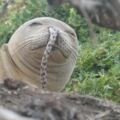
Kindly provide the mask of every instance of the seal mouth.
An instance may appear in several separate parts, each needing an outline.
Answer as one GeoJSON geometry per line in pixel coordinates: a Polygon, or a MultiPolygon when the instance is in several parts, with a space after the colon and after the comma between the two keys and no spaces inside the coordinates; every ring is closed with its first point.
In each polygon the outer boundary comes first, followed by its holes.
{"type": "MultiPolygon", "coordinates": [[[[59,46],[55,45],[54,45],[52,49],[51,54],[59,51],[66,60],[69,56],[69,55],[64,52],[59,46]]],[[[44,50],[46,47],[46,45],[44,45],[41,47],[32,49],[34,50],[43,48],[44,50]]]]}

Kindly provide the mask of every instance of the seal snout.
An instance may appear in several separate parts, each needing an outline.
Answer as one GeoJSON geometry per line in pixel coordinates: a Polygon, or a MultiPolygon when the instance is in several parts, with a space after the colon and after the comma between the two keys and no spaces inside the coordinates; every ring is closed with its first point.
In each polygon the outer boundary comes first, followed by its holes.
{"type": "Polygon", "coordinates": [[[41,52],[41,48],[44,48],[45,49],[49,41],[50,35],[49,28],[53,33],[56,29],[57,33],[57,34],[55,42],[52,47],[51,53],[50,54],[56,53],[59,52],[61,53],[58,53],[62,55],[64,59],[68,58],[71,54],[73,47],[72,38],[69,34],[65,29],[61,28],[61,26],[47,25],[45,26],[43,26],[36,28],[36,31],[33,30],[34,32],[31,31],[31,33],[27,38],[27,39],[32,41],[31,48],[31,50],[35,51],[39,51],[40,50],[41,52]]]}

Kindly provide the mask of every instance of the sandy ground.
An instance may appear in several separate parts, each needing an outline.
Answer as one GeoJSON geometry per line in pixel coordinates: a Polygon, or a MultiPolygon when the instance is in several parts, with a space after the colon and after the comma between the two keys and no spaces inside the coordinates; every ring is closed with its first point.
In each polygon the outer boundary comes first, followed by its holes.
{"type": "Polygon", "coordinates": [[[31,118],[35,118],[38,120],[120,120],[120,106],[114,104],[110,102],[101,100],[93,97],[87,96],[73,95],[65,93],[56,93],[46,92],[42,92],[38,89],[35,89],[23,83],[15,81],[9,80],[8,79],[4,81],[6,82],[0,84],[0,105],[4,107],[17,113],[22,116],[31,118]]]}

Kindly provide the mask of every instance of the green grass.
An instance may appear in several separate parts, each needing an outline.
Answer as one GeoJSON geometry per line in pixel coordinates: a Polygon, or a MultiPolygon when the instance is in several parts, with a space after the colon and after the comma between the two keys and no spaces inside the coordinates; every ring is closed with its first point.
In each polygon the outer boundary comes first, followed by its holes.
{"type": "Polygon", "coordinates": [[[71,91],[77,92],[84,95],[84,94],[91,95],[103,98],[108,98],[106,99],[112,100],[116,102],[120,103],[120,40],[118,39],[115,40],[115,36],[119,38],[118,36],[120,36],[119,33],[117,33],[113,35],[111,33],[111,37],[106,38],[106,37],[109,32],[104,31],[102,31],[106,33],[105,36],[102,36],[103,33],[101,32],[98,37],[101,37],[99,38],[105,42],[99,44],[95,47],[92,46],[91,43],[87,42],[87,44],[83,44],[79,51],[79,54],[76,67],[72,76],[72,78],[68,85],[66,87],[66,91],[73,92],[71,91]]]}

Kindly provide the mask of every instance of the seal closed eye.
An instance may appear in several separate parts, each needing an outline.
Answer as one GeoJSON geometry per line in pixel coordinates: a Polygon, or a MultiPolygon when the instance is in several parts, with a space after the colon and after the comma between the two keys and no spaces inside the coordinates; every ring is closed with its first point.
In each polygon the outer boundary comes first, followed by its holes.
{"type": "Polygon", "coordinates": [[[76,34],[72,28],[63,22],[59,20],[53,18],[47,17],[42,17],[40,18],[36,18],[29,21],[20,26],[15,32],[8,43],[8,44],[2,46],[1,52],[4,48],[4,55],[2,51],[1,54],[3,59],[4,57],[4,60],[2,60],[1,59],[4,72],[2,73],[1,77],[5,76],[8,78],[10,78],[18,80],[22,80],[28,83],[37,87],[41,87],[41,79],[40,72],[42,59],[51,35],[50,34],[49,28],[52,26],[56,28],[58,30],[58,34],[55,38],[55,42],[52,47],[53,47],[46,62],[47,62],[47,81],[46,86],[48,90],[54,91],[58,91],[62,90],[67,82],[70,78],[75,66],[78,50],[78,43],[77,39],[76,34]],[[6,63],[8,67],[4,67],[6,63]]]}
{"type": "Polygon", "coordinates": [[[29,27],[30,25],[30,27],[42,25],[40,22],[32,22],[34,23],[30,23],[29,27]]]}

